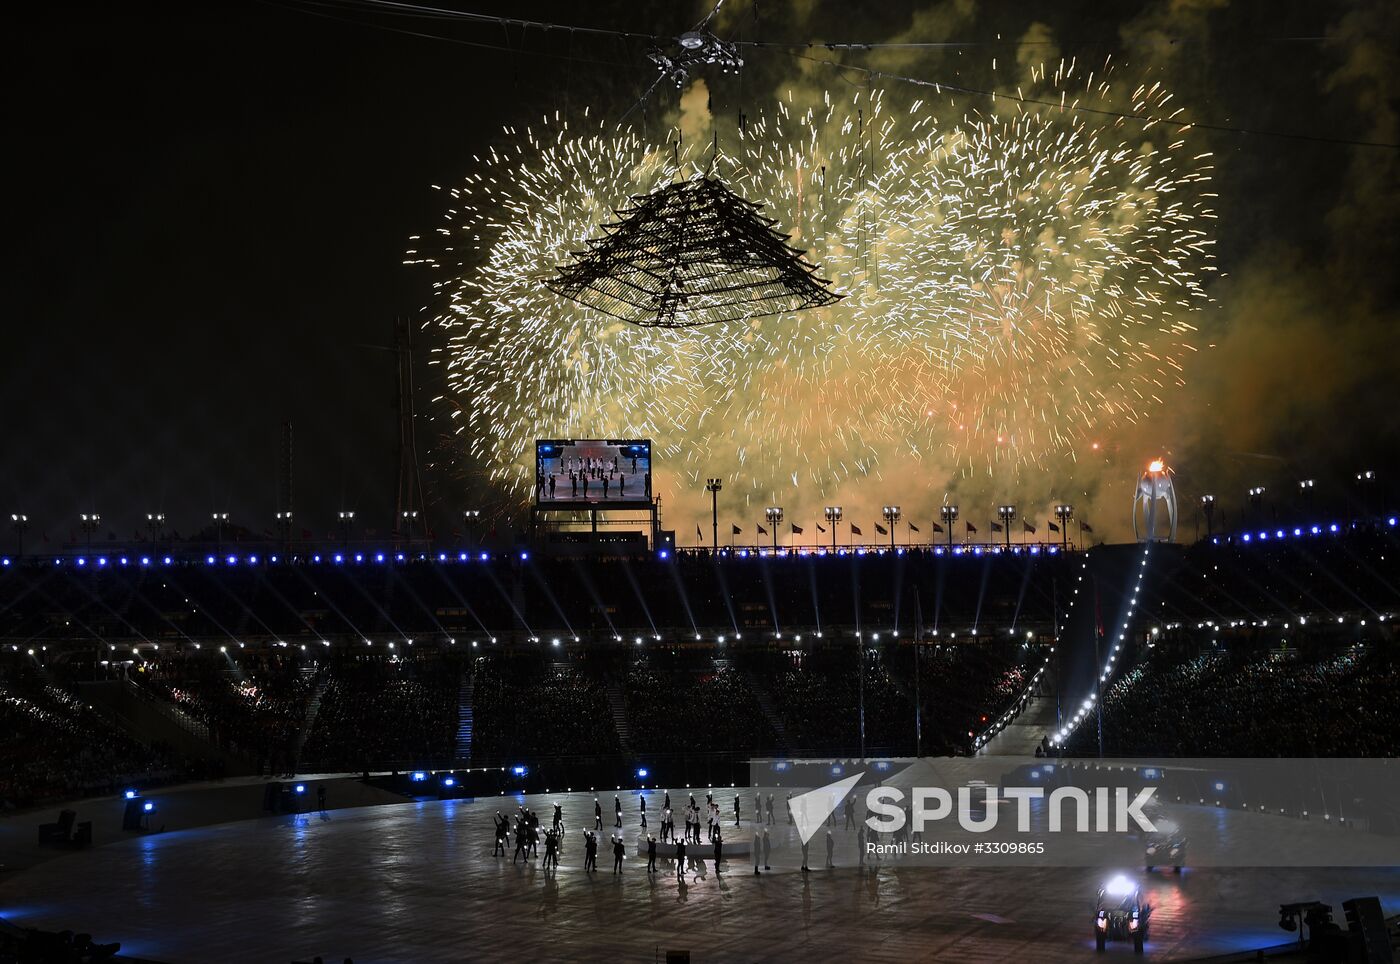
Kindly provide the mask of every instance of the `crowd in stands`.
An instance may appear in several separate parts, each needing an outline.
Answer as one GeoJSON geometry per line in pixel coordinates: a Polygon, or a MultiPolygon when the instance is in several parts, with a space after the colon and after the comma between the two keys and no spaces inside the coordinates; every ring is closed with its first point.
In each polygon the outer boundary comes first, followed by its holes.
{"type": "Polygon", "coordinates": [[[472,759],[502,762],[556,756],[615,755],[621,748],[606,687],[598,676],[575,667],[549,664],[534,654],[477,660],[473,691],[472,759]]]}
{"type": "Polygon", "coordinates": [[[129,675],[135,682],[170,702],[207,728],[210,741],[225,750],[257,762],[259,771],[281,772],[292,767],[296,742],[306,717],[307,705],[315,686],[314,668],[281,651],[243,655],[236,662],[205,657],[204,653],[171,655],[139,663],[129,675]]]}
{"type": "Polygon", "coordinates": [[[183,758],[167,745],[139,743],[69,690],[54,684],[38,671],[9,666],[0,677],[0,808],[27,808],[49,801],[112,793],[133,785],[148,786],[216,775],[209,762],[183,758]]]}
{"type": "Polygon", "coordinates": [[[394,765],[406,767],[453,759],[458,724],[458,698],[461,668],[457,661],[433,658],[418,659],[367,655],[340,658],[331,665],[312,730],[304,746],[300,766],[304,772],[352,771],[374,766],[394,765]]]}
{"type": "Polygon", "coordinates": [[[753,754],[772,753],[780,749],[775,733],[741,673],[727,665],[719,666],[706,654],[698,660],[652,659],[649,665],[633,665],[626,670],[623,683],[631,747],[641,753],[672,753],[688,750],[753,754]]]}
{"type": "MultiPolygon", "coordinates": [[[[1187,757],[1394,756],[1400,748],[1400,656],[1394,649],[1354,644],[1334,652],[1245,648],[1184,654],[1178,648],[1154,650],[1105,691],[1103,702],[1103,736],[1105,756],[1153,755],[1187,757]]],[[[1097,754],[1097,729],[1087,723],[1072,734],[1066,752],[1072,755],[1097,754]]]]}

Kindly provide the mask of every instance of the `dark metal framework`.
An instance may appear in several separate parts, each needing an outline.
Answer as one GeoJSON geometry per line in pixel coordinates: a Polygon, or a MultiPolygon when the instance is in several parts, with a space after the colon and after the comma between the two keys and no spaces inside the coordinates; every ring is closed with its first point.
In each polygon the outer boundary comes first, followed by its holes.
{"type": "Polygon", "coordinates": [[[589,251],[573,252],[573,259],[545,284],[553,292],[628,322],[645,327],[683,328],[823,306],[841,299],[801,251],[788,245],[789,236],[774,230],[775,221],[759,213],[761,205],[745,200],[707,173],[633,198],[633,205],[617,211],[618,220],[603,225],[603,236],[588,240],[589,251]]]}

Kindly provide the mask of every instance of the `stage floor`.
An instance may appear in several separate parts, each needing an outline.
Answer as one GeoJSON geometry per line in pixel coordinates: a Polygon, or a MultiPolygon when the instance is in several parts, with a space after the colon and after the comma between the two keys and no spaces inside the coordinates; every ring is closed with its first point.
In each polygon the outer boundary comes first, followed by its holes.
{"type": "MultiPolygon", "coordinates": [[[[838,830],[835,869],[824,869],[825,846],[812,846],[813,872],[777,871],[755,878],[750,860],[735,860],[716,876],[707,845],[691,850],[706,858],[703,877],[692,871],[681,884],[670,866],[649,877],[644,860],[628,855],[621,877],[611,874],[612,792],[601,796],[605,812],[597,874],[584,874],[581,829],[593,826],[593,794],[565,794],[406,803],[293,817],[264,818],[125,840],[43,863],[0,880],[0,916],[19,925],[92,932],[99,941],[121,940],[124,953],[167,962],[287,962],[321,955],[328,961],[596,960],[653,962],[670,950],[689,950],[693,961],[1066,961],[1095,960],[1091,923],[1095,891],[1109,869],[935,869],[883,863],[877,873],[855,867],[854,836],[838,830]],[[555,799],[564,804],[568,838],[557,873],[492,856],[492,815],[525,801],[548,823],[555,799]]],[[[1141,868],[1121,868],[1143,879],[1154,906],[1149,956],[1180,960],[1277,944],[1293,936],[1277,927],[1278,903],[1317,898],[1332,904],[1340,920],[1342,899],[1379,895],[1388,914],[1400,909],[1400,869],[1189,870],[1181,877],[1141,874],[1141,868]]],[[[715,798],[728,812],[726,835],[752,836],[752,824],[733,829],[732,791],[724,790],[715,798]]],[[[631,851],[638,828],[635,795],[625,795],[625,827],[631,851]]],[[[1132,959],[1131,944],[1110,945],[1110,958],[1132,959]]],[[[648,793],[653,831],[661,795],[648,793]]],[[[793,833],[780,813],[773,834],[793,833]]]]}

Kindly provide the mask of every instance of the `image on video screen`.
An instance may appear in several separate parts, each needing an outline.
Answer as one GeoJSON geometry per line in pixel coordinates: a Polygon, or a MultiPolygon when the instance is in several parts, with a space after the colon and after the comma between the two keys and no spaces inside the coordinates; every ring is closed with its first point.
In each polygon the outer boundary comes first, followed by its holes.
{"type": "Polygon", "coordinates": [[[537,445],[535,499],[538,504],[629,502],[645,503],[651,500],[651,444],[649,440],[538,440],[537,445]]]}

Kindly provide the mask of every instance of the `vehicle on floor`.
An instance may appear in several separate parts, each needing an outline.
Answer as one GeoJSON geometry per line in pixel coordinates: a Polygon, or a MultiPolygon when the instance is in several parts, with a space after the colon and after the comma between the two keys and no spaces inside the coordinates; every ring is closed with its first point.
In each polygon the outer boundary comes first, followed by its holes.
{"type": "Polygon", "coordinates": [[[1094,930],[1097,951],[1104,952],[1109,941],[1132,941],[1135,953],[1142,954],[1147,940],[1151,907],[1144,901],[1140,886],[1125,876],[1116,875],[1097,891],[1094,930]]]}
{"type": "Polygon", "coordinates": [[[1157,832],[1149,835],[1146,841],[1144,861],[1146,872],[1152,872],[1159,866],[1165,868],[1170,867],[1175,874],[1181,874],[1186,861],[1187,841],[1180,827],[1172,823],[1156,820],[1157,832]]]}

